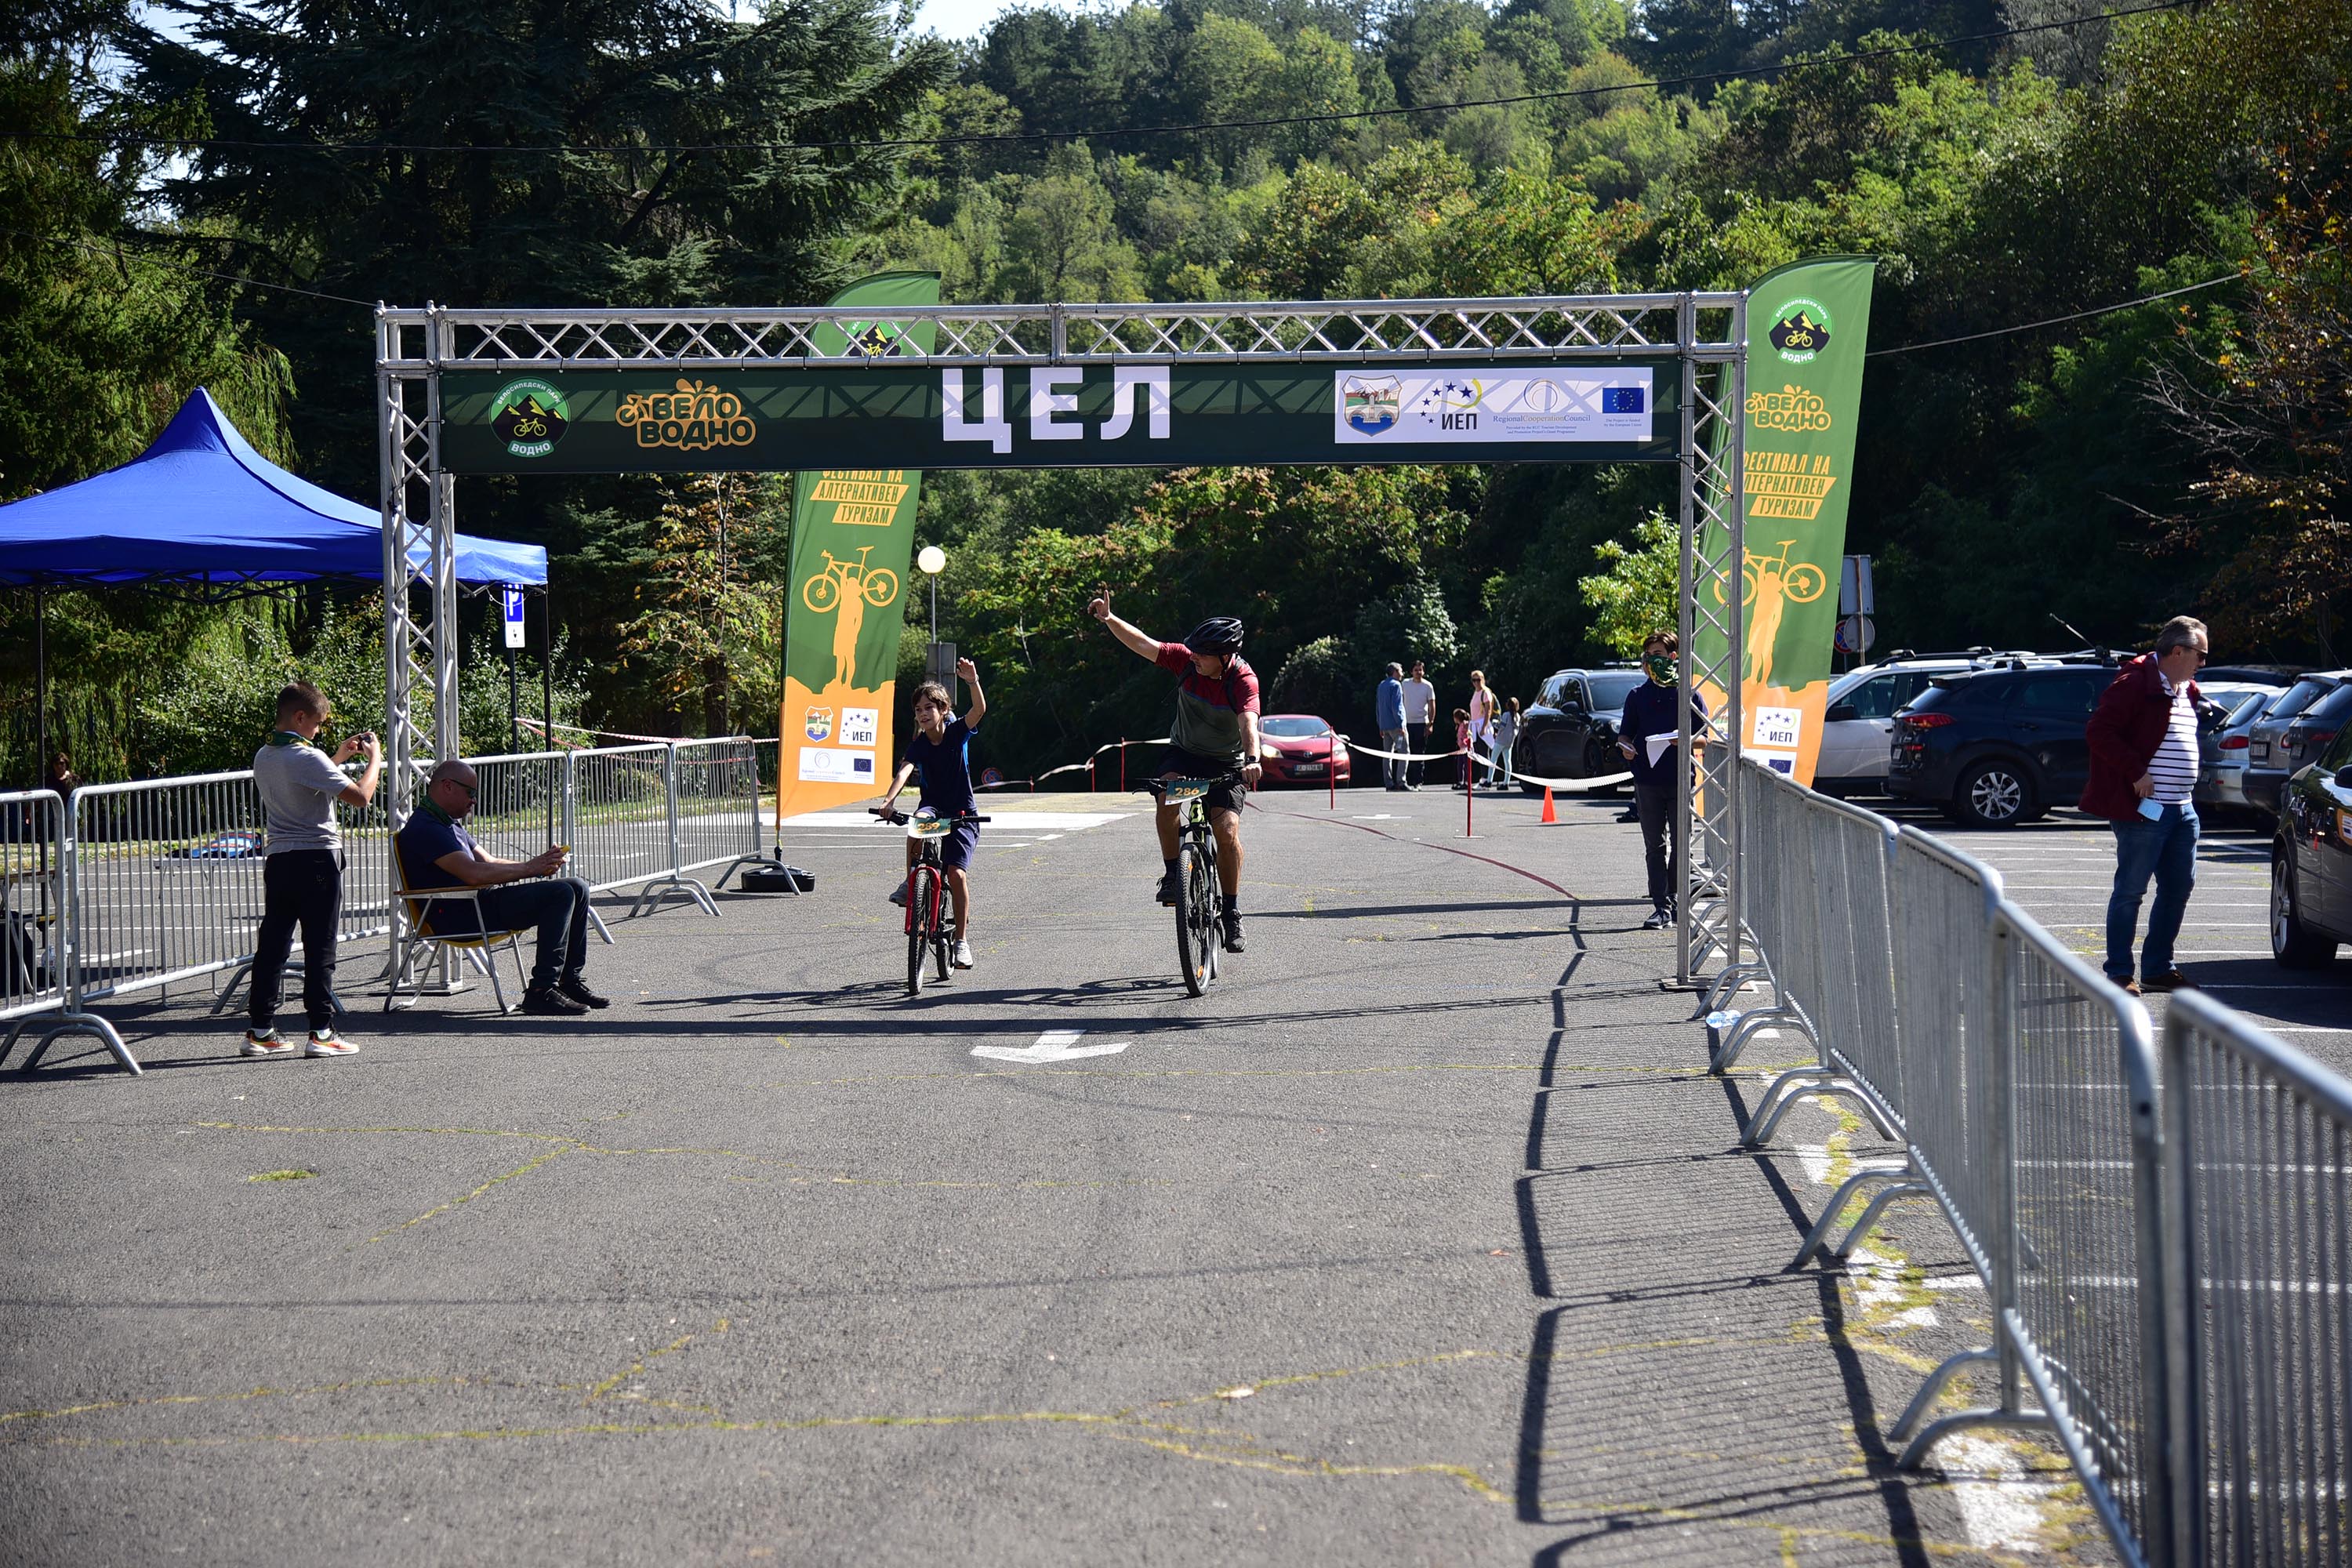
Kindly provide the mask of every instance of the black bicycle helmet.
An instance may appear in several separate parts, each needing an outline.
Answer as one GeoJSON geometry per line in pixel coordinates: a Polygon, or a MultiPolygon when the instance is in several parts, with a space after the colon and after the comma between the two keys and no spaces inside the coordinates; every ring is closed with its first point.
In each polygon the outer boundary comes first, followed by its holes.
{"type": "Polygon", "coordinates": [[[1230,655],[1239,652],[1244,641],[1244,626],[1240,621],[1232,617],[1219,616],[1205,620],[1184,639],[1186,647],[1197,655],[1230,655]]]}

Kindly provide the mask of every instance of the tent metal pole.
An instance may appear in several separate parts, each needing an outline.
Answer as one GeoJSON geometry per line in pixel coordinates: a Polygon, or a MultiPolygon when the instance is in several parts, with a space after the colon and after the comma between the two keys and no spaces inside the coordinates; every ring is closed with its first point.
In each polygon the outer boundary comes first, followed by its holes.
{"type": "Polygon", "coordinates": [[[46,787],[49,777],[49,718],[45,636],[46,589],[37,586],[34,590],[36,615],[37,725],[37,733],[36,768],[32,786],[36,788],[46,787]]]}

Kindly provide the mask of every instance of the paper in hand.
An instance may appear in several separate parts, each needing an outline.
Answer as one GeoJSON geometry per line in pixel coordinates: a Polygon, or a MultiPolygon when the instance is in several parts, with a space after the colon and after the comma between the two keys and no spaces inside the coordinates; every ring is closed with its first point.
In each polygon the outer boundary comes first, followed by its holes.
{"type": "Polygon", "coordinates": [[[1646,738],[1647,756],[1649,763],[1654,766],[1657,765],[1664,752],[1672,749],[1677,744],[1678,737],[1675,732],[1668,731],[1651,735],[1646,738]]]}

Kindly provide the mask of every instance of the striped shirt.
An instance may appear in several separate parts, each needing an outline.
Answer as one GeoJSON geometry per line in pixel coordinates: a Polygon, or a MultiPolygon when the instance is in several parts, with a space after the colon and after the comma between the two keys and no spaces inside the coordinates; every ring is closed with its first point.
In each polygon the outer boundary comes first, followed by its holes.
{"type": "Polygon", "coordinates": [[[2153,799],[2160,805],[2176,805],[2190,801],[2200,771],[2198,715],[2190,700],[2189,684],[2174,685],[2158,675],[2171,699],[2167,731],[2149,763],[2148,772],[2154,782],[2153,799]]]}

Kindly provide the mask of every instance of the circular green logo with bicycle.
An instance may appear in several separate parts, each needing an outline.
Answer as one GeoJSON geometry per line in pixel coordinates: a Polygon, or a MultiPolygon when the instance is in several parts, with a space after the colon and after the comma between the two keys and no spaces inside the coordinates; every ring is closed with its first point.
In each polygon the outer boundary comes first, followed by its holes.
{"type": "Polygon", "coordinates": [[[549,383],[534,377],[514,381],[499,390],[492,400],[492,426],[511,457],[540,458],[550,455],[569,426],[570,414],[565,397],[549,383]]]}
{"type": "Polygon", "coordinates": [[[1829,311],[1820,301],[1801,296],[1785,303],[1774,315],[1767,338],[1782,359],[1790,363],[1808,363],[1827,348],[1832,339],[1832,324],[1829,311]]]}

